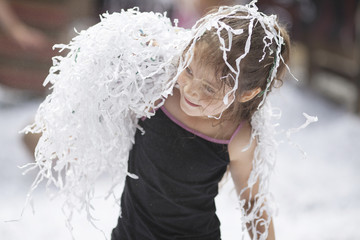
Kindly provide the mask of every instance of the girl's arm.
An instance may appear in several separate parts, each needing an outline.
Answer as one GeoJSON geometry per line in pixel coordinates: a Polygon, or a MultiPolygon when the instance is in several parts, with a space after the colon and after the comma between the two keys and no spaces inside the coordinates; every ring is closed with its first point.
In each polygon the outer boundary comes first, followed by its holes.
{"type": "MultiPolygon", "coordinates": [[[[251,128],[249,124],[245,124],[239,132],[231,142],[228,147],[230,158],[230,171],[237,193],[238,197],[241,191],[241,190],[247,187],[247,182],[250,175],[252,169],[253,163],[254,152],[256,147],[256,141],[253,141],[249,149],[243,152],[242,150],[248,145],[251,134],[251,128]]],[[[247,202],[244,207],[246,212],[251,212],[251,208],[254,204],[254,197],[258,191],[258,182],[253,187],[252,191],[251,200],[249,195],[250,191],[247,191],[241,195],[241,199],[245,199],[247,202]]],[[[273,223],[271,220],[268,230],[268,235],[267,240],[274,240],[275,238],[273,223]]],[[[252,240],[254,238],[250,224],[247,224],[248,232],[252,240]]],[[[258,232],[264,232],[264,227],[258,226],[256,230],[258,232]]],[[[264,210],[264,214],[260,217],[266,220],[268,216],[264,210]]],[[[258,235],[256,239],[258,239],[258,235]]]]}

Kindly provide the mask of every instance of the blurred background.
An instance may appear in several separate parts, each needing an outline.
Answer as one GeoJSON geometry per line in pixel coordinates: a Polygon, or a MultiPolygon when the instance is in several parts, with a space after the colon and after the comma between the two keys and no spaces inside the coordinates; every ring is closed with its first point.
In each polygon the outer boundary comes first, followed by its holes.
{"type": "MultiPolygon", "coordinates": [[[[274,195],[280,208],[275,223],[277,239],[300,239],[333,240],[360,239],[360,233],[357,228],[360,218],[360,174],[360,70],[360,13],[359,0],[258,0],[258,7],[267,14],[275,13],[290,32],[293,43],[291,68],[298,81],[289,76],[282,87],[272,97],[273,105],[282,109],[283,115],[279,126],[285,129],[297,127],[305,122],[302,112],[319,117],[319,122],[292,136],[293,145],[282,142],[279,148],[279,156],[272,184],[274,195]],[[307,154],[306,159],[301,152],[294,144],[298,144],[307,154]]],[[[50,90],[42,84],[52,63],[51,57],[60,54],[52,50],[54,43],[67,43],[75,35],[74,28],[81,30],[99,21],[99,14],[107,11],[112,12],[137,6],[143,11],[166,11],[169,17],[179,19],[179,25],[188,28],[212,6],[224,4],[244,4],[250,1],[213,0],[15,0],[0,0],[0,227],[0,238],[5,240],[32,239],[52,239],[66,240],[71,238],[61,211],[61,201],[57,199],[51,201],[43,186],[37,190],[34,197],[35,213],[28,206],[21,219],[20,216],[27,192],[36,174],[30,173],[24,176],[18,166],[33,162],[33,149],[37,140],[37,135],[24,135],[17,133],[31,122],[38,106],[50,90]]],[[[218,213],[222,223],[223,240],[240,239],[240,223],[232,184],[230,180],[221,190],[217,199],[218,213]]],[[[94,205],[99,217],[98,226],[108,238],[118,216],[118,207],[99,199],[94,205]]],[[[78,239],[103,239],[103,234],[87,223],[86,216],[74,216],[74,236],[78,239]]],[[[99,182],[100,190],[103,183],[99,182]]]]}

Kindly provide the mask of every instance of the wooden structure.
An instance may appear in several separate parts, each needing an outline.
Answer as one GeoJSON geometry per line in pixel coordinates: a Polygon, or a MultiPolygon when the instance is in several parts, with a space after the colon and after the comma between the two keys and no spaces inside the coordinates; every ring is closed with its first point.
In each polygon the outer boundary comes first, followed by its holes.
{"type": "Polygon", "coordinates": [[[67,36],[72,24],[76,19],[93,15],[95,13],[92,0],[78,0],[74,1],[70,0],[12,0],[7,2],[9,2],[13,10],[22,21],[29,26],[39,30],[46,34],[51,41],[46,49],[39,51],[24,50],[16,43],[2,32],[0,30],[0,83],[12,87],[19,89],[28,89],[40,93],[46,91],[42,85],[52,63],[52,56],[60,54],[52,50],[52,45],[56,43],[62,43],[70,41],[67,36]]]}
{"type": "Polygon", "coordinates": [[[307,41],[307,45],[309,50],[308,67],[308,73],[310,84],[314,79],[315,72],[323,71],[328,72],[345,80],[351,83],[356,90],[355,111],[360,114],[360,6],[359,1],[352,0],[348,1],[338,1],[334,2],[322,1],[320,7],[319,15],[314,24],[311,34],[312,38],[307,41]]]}
{"type": "Polygon", "coordinates": [[[350,82],[356,90],[357,99],[355,108],[356,112],[360,113],[360,0],[348,0],[344,1],[332,0],[319,0],[299,1],[291,0],[287,1],[273,0],[262,0],[257,3],[261,10],[276,13],[285,19],[285,25],[290,25],[291,38],[304,44],[308,50],[308,82],[312,85],[317,72],[327,72],[340,77],[346,81],[350,82]]]}

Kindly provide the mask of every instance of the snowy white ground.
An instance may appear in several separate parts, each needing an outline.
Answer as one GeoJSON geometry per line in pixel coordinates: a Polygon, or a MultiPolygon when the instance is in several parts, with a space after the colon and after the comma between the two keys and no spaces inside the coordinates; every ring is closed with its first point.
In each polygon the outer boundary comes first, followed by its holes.
{"type": "MultiPolygon", "coordinates": [[[[293,141],[301,145],[308,155],[308,159],[304,159],[297,149],[285,143],[281,145],[276,170],[272,183],[273,190],[279,206],[279,212],[275,220],[277,239],[308,240],[353,240],[360,239],[360,232],[357,227],[360,222],[360,176],[358,172],[360,168],[360,118],[330,103],[308,90],[291,86],[284,86],[273,100],[275,106],[282,107],[284,116],[281,125],[285,128],[297,127],[305,121],[302,112],[319,116],[319,122],[311,125],[303,131],[293,136],[293,141]]],[[[38,99],[33,101],[21,102],[9,107],[0,106],[0,240],[41,240],[45,239],[58,240],[67,240],[71,238],[65,224],[58,200],[50,201],[42,187],[35,193],[35,216],[30,208],[26,208],[22,218],[17,221],[10,221],[19,219],[29,186],[34,178],[34,174],[23,176],[17,167],[32,161],[32,157],[24,148],[18,131],[31,121],[39,103],[38,99]]],[[[218,214],[222,222],[222,234],[224,240],[231,240],[240,239],[240,227],[233,188],[230,180],[221,191],[217,199],[218,209],[218,214]]],[[[111,229],[115,226],[118,213],[118,208],[99,199],[95,206],[99,219],[98,226],[104,230],[105,235],[109,238],[111,229]]],[[[75,217],[74,224],[74,234],[77,239],[97,240],[104,239],[102,234],[87,223],[85,216],[75,217]]],[[[99,182],[100,189],[104,183],[99,182]]]]}

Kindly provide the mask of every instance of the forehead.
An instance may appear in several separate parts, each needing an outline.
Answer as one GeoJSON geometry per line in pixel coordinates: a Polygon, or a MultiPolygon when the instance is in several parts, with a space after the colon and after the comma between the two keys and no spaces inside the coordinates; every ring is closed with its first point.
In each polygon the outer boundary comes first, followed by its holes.
{"type": "Polygon", "coordinates": [[[197,43],[195,47],[194,48],[194,53],[193,58],[190,64],[190,66],[195,78],[205,80],[205,81],[210,82],[215,85],[220,85],[220,77],[216,75],[216,71],[214,67],[209,59],[209,57],[207,53],[209,49],[208,48],[207,44],[203,43],[197,43]]]}
{"type": "Polygon", "coordinates": [[[196,42],[196,44],[194,47],[193,54],[193,58],[189,66],[191,69],[195,78],[205,80],[209,83],[214,87],[220,90],[228,91],[232,89],[234,85],[234,78],[230,72],[226,72],[224,71],[226,67],[222,54],[218,54],[223,52],[219,48],[205,42],[196,42]]]}

